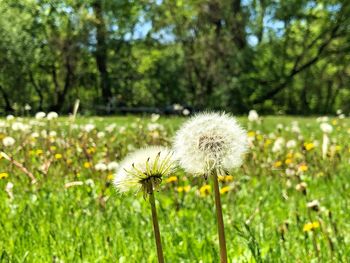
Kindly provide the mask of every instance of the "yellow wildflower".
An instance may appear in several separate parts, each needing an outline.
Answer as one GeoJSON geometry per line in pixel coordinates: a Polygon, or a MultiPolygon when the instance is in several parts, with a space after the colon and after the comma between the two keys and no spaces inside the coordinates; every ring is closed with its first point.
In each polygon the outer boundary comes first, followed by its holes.
{"type": "Polygon", "coordinates": [[[282,166],[282,162],[281,161],[277,161],[274,163],[274,167],[277,168],[282,166]]]}
{"type": "Polygon", "coordinates": [[[302,164],[298,167],[298,171],[301,172],[306,172],[308,170],[308,166],[306,164],[302,164]]]}
{"type": "Polygon", "coordinates": [[[8,177],[8,173],[4,172],[3,172],[1,173],[0,174],[0,179],[7,178],[8,177]]]}
{"type": "Polygon", "coordinates": [[[203,196],[209,195],[211,191],[211,186],[209,185],[204,185],[200,188],[199,192],[200,190],[200,195],[203,196]]]}
{"type": "Polygon", "coordinates": [[[289,158],[285,160],[285,164],[289,165],[290,164],[292,163],[292,159],[290,158],[289,158]]]}
{"type": "Polygon", "coordinates": [[[225,176],[225,182],[232,182],[233,180],[234,179],[232,175],[227,175],[229,176],[225,176]]]}
{"type": "Polygon", "coordinates": [[[293,153],[289,152],[286,156],[286,158],[291,159],[293,158],[293,153]]]}
{"type": "Polygon", "coordinates": [[[92,154],[96,152],[96,148],[92,147],[91,147],[87,149],[87,153],[90,154],[92,154]]]}
{"type": "Polygon", "coordinates": [[[265,142],[264,147],[268,147],[272,142],[272,140],[271,139],[267,139],[265,142]]]}
{"type": "Polygon", "coordinates": [[[313,222],[306,223],[303,227],[303,231],[305,232],[308,232],[318,228],[320,227],[320,223],[317,221],[313,222]]]}
{"type": "Polygon", "coordinates": [[[304,146],[307,151],[309,151],[313,149],[315,147],[313,143],[309,142],[311,143],[304,143],[304,146]]]}
{"type": "Polygon", "coordinates": [[[336,145],[335,149],[337,150],[335,151],[341,151],[342,147],[340,145],[336,145]]]}
{"type": "Polygon", "coordinates": [[[257,137],[258,141],[262,141],[263,140],[263,136],[261,134],[257,135],[257,137]]]}
{"type": "Polygon", "coordinates": [[[68,166],[69,165],[73,163],[74,162],[70,159],[69,158],[66,162],[68,166]]]}
{"type": "Polygon", "coordinates": [[[50,150],[53,151],[54,151],[58,148],[55,146],[50,146],[50,150]]]}
{"type": "Polygon", "coordinates": [[[230,189],[230,187],[228,186],[226,186],[220,189],[220,194],[224,194],[228,192],[230,189]]]}
{"type": "Polygon", "coordinates": [[[183,187],[184,192],[189,192],[191,188],[191,186],[189,185],[183,187]]]}
{"type": "Polygon", "coordinates": [[[38,156],[43,154],[43,150],[39,149],[36,150],[36,155],[38,155],[38,156]]]}
{"type": "Polygon", "coordinates": [[[54,159],[61,159],[62,158],[62,154],[58,153],[57,154],[56,153],[54,157],[56,158],[54,159]]]}
{"type": "Polygon", "coordinates": [[[178,188],[177,186],[177,191],[180,193],[184,191],[184,187],[180,186],[178,188]]]}
{"type": "Polygon", "coordinates": [[[114,177],[114,175],[112,174],[108,174],[107,179],[107,180],[112,181],[114,177]]]}
{"type": "Polygon", "coordinates": [[[338,122],[336,121],[338,120],[333,120],[332,123],[335,127],[336,126],[338,122]]]}
{"type": "Polygon", "coordinates": [[[253,131],[249,131],[248,133],[248,137],[254,137],[255,136],[255,132],[253,131]]]}
{"type": "Polygon", "coordinates": [[[224,182],[225,180],[225,176],[220,175],[219,174],[218,179],[220,182],[224,182]]]}
{"type": "Polygon", "coordinates": [[[166,183],[172,183],[177,181],[178,179],[176,176],[172,176],[166,179],[166,183]]]}
{"type": "Polygon", "coordinates": [[[90,162],[84,162],[84,167],[86,168],[90,168],[92,166],[90,162]]]}

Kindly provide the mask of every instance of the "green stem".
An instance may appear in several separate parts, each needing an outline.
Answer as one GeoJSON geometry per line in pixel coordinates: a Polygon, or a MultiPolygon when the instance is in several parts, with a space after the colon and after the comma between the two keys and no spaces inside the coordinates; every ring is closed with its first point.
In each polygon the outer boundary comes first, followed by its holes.
{"type": "Polygon", "coordinates": [[[220,253],[220,262],[223,263],[227,263],[227,254],[226,247],[225,234],[223,218],[220,195],[218,179],[217,172],[218,171],[214,170],[212,176],[213,176],[214,186],[215,201],[216,209],[217,220],[218,230],[219,239],[220,253]]]}
{"type": "Polygon", "coordinates": [[[154,194],[152,186],[149,193],[149,201],[151,205],[152,215],[153,226],[156,244],[157,249],[158,261],[160,263],[164,263],[164,259],[162,246],[160,234],[159,226],[156,209],[154,194]]]}

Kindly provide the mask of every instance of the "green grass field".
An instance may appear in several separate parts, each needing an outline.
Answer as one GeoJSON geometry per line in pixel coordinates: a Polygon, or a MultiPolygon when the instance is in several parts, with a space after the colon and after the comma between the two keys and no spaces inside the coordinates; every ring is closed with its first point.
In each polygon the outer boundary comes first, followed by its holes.
{"type": "MultiPolygon", "coordinates": [[[[0,262],[157,262],[149,203],[143,199],[142,194],[136,196],[132,194],[118,195],[111,184],[113,176],[113,163],[106,171],[95,164],[103,163],[107,166],[112,162],[119,162],[130,151],[148,145],[170,145],[173,134],[185,119],[171,117],[152,121],[150,117],[139,118],[131,117],[81,118],[74,122],[67,118],[48,120],[25,119],[0,120],[0,150],[5,153],[0,160],[0,262]],[[14,144],[5,146],[4,140],[8,135],[16,140],[14,144]],[[36,177],[37,183],[32,184],[28,174],[36,177]]],[[[333,132],[329,134],[330,142],[324,157],[322,153],[322,132],[316,118],[274,117],[264,117],[261,123],[248,123],[245,116],[238,119],[248,129],[251,146],[243,166],[221,183],[222,198],[229,262],[349,262],[350,256],[350,150],[349,146],[350,122],[345,119],[332,118],[328,121],[333,127],[333,132]],[[290,139],[295,141],[295,147],[291,147],[290,139]]],[[[161,188],[156,194],[158,214],[166,262],[219,262],[217,231],[212,190],[203,178],[194,178],[180,171],[171,178],[164,178],[161,188]]]]}

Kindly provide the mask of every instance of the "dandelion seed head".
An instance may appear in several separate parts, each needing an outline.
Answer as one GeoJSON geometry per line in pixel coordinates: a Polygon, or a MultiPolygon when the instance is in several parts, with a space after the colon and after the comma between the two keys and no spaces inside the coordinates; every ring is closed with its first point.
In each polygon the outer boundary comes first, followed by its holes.
{"type": "Polygon", "coordinates": [[[2,141],[4,146],[7,147],[14,145],[16,141],[15,140],[15,139],[9,136],[5,136],[7,137],[4,137],[2,141]]]}
{"type": "Polygon", "coordinates": [[[259,116],[256,110],[250,110],[248,116],[248,120],[251,122],[257,122],[259,120],[259,116]]]}
{"type": "Polygon", "coordinates": [[[49,112],[47,115],[47,119],[50,120],[52,120],[58,118],[58,113],[54,112],[49,112]]]}
{"type": "Polygon", "coordinates": [[[35,114],[35,118],[38,120],[45,118],[46,114],[45,112],[38,112],[35,114]]]}
{"type": "Polygon", "coordinates": [[[116,187],[117,191],[121,193],[131,191],[137,192],[141,191],[147,195],[150,191],[150,187],[155,188],[161,183],[163,177],[170,175],[173,171],[175,167],[175,164],[172,151],[165,147],[157,146],[153,146],[138,150],[128,155],[120,164],[114,180],[114,186],[116,187]]]}
{"type": "Polygon", "coordinates": [[[242,161],[242,155],[247,151],[248,143],[246,131],[237,123],[236,119],[225,113],[202,113],[193,117],[184,124],[177,133],[174,140],[174,149],[176,158],[184,169],[188,172],[195,175],[201,175],[210,173],[213,169],[222,170],[230,170],[241,165],[242,161]]]}
{"type": "Polygon", "coordinates": [[[328,123],[324,122],[320,124],[320,127],[323,133],[331,133],[333,130],[333,126],[328,123]]]}

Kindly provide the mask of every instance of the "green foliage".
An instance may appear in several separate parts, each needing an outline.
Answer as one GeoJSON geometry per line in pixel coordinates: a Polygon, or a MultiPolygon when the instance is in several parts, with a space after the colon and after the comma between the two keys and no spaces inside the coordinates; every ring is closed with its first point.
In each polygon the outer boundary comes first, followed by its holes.
{"type": "Polygon", "coordinates": [[[80,98],[84,112],[99,113],[96,105],[105,107],[109,104],[128,107],[149,106],[163,107],[176,103],[185,104],[199,109],[214,108],[243,112],[252,108],[271,113],[279,112],[305,114],[322,113],[334,113],[339,107],[350,112],[348,95],[349,67],[349,40],[350,2],[341,0],[325,1],[294,0],[290,1],[243,0],[139,1],[96,1],[50,1],[46,0],[32,1],[18,1],[10,0],[0,2],[0,107],[2,112],[12,112],[15,104],[23,106],[28,102],[34,110],[69,112],[75,100],[80,98]]]}

